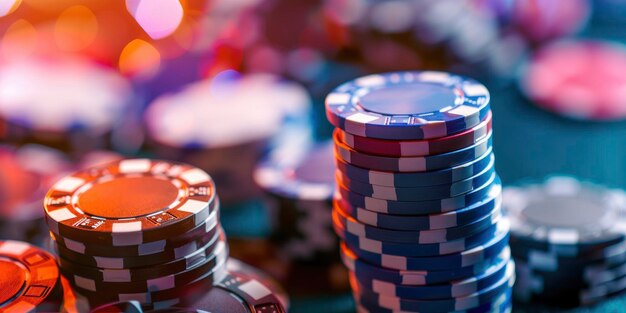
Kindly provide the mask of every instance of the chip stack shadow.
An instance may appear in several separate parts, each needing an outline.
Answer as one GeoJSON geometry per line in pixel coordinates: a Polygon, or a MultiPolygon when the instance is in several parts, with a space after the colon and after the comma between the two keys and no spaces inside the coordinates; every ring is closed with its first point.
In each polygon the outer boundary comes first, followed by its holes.
{"type": "Polygon", "coordinates": [[[509,312],[511,308],[511,288],[515,280],[514,265],[508,245],[509,222],[501,216],[501,182],[495,171],[492,144],[490,97],[486,87],[474,80],[449,73],[428,71],[415,71],[368,75],[340,85],[326,97],[326,116],[335,127],[334,136],[337,185],[332,216],[334,229],[341,239],[341,257],[348,269],[358,312],[387,312],[404,311],[437,312],[458,310],[509,312]]]}

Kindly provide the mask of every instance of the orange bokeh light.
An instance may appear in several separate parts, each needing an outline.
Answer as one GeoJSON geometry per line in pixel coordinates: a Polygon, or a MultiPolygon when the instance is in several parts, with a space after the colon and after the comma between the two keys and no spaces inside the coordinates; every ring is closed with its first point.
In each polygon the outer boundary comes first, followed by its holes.
{"type": "Polygon", "coordinates": [[[149,78],[156,74],[159,68],[161,60],[161,56],[158,50],[148,42],[140,39],[135,39],[127,44],[122,51],[119,58],[119,68],[120,72],[126,75],[141,78],[149,78]]]}
{"type": "Polygon", "coordinates": [[[57,46],[64,51],[79,51],[88,47],[96,38],[98,31],[98,22],[96,17],[90,9],[81,5],[77,5],[64,10],[59,16],[56,22],[54,30],[54,35],[57,46]]]}
{"type": "Polygon", "coordinates": [[[23,19],[19,19],[8,27],[4,34],[0,43],[0,49],[3,59],[11,59],[23,57],[29,57],[36,49],[38,41],[38,33],[32,24],[23,19]]]}

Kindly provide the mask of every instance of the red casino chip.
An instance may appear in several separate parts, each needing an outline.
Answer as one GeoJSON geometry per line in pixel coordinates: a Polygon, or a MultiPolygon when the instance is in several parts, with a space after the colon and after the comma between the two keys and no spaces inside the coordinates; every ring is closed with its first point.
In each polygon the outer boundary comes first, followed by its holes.
{"type": "Polygon", "coordinates": [[[58,299],[52,299],[60,292],[59,271],[55,260],[52,255],[27,243],[16,241],[0,241],[0,291],[0,312],[26,312],[59,310],[53,306],[54,301],[58,304],[58,299]]]}
{"type": "Polygon", "coordinates": [[[520,81],[521,90],[537,105],[548,110],[571,118],[589,120],[618,120],[626,118],[626,88],[626,46],[620,44],[597,41],[572,41],[558,42],[547,46],[539,50],[533,57],[520,81]]]}
{"type": "Polygon", "coordinates": [[[77,172],[58,181],[47,194],[45,201],[46,220],[51,232],[63,237],[81,242],[115,246],[135,245],[169,238],[186,232],[203,223],[215,208],[212,204],[216,199],[215,186],[212,179],[206,172],[188,165],[145,159],[129,159],[77,172]]]}
{"type": "Polygon", "coordinates": [[[492,114],[490,111],[485,118],[475,127],[459,133],[434,139],[422,140],[407,140],[403,141],[372,138],[354,135],[337,128],[335,130],[335,137],[340,139],[340,141],[355,150],[364,153],[377,155],[398,157],[411,156],[425,156],[450,152],[468,147],[477,143],[484,138],[490,133],[492,126],[492,114]]]}

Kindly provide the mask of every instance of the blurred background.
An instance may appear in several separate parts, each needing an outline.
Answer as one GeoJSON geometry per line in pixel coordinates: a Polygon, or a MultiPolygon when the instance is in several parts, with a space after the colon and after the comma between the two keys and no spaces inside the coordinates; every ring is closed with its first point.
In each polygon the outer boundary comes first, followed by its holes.
{"type": "Polygon", "coordinates": [[[330,226],[330,200],[334,175],[330,140],[332,128],[325,118],[323,97],[340,83],[369,73],[403,70],[444,70],[473,77],[486,84],[492,95],[495,165],[505,185],[556,173],[572,175],[614,187],[626,188],[626,37],[626,2],[618,0],[426,0],[422,1],[330,0],[128,0],[124,1],[66,0],[0,0],[0,235],[41,244],[43,234],[41,200],[51,183],[68,171],[125,157],[143,156],[183,161],[205,169],[216,179],[224,207],[221,220],[231,242],[231,255],[262,268],[279,281],[292,297],[292,312],[349,312],[354,310],[344,268],[338,260],[336,238],[330,226]]]}

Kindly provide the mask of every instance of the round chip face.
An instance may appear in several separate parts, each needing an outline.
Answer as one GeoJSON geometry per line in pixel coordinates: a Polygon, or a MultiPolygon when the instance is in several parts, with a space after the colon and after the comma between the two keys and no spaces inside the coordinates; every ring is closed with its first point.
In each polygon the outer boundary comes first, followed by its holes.
{"type": "Polygon", "coordinates": [[[574,178],[557,176],[548,179],[543,184],[539,184],[505,188],[503,198],[503,208],[511,221],[512,238],[537,249],[544,249],[552,246],[563,247],[569,246],[587,251],[595,248],[626,241],[626,195],[623,191],[609,189],[596,185],[579,181],[574,178]]]}
{"type": "Polygon", "coordinates": [[[398,140],[427,139],[447,136],[475,127],[486,116],[489,109],[489,93],[485,86],[471,79],[442,72],[400,72],[370,75],[342,84],[330,93],[326,99],[326,115],[331,124],[351,134],[364,137],[398,140]]]}
{"type": "Polygon", "coordinates": [[[215,186],[210,176],[202,170],[188,165],[145,159],[128,159],[103,166],[80,171],[62,179],[53,186],[46,196],[45,205],[46,218],[50,229],[53,233],[78,241],[117,246],[134,245],[164,239],[189,231],[204,222],[211,212],[212,204],[215,200],[215,186]]]}
{"type": "Polygon", "coordinates": [[[590,41],[576,41],[570,40],[557,42],[546,46],[537,51],[528,65],[526,70],[520,81],[522,91],[537,105],[547,110],[575,119],[602,120],[620,120],[626,118],[626,108],[623,87],[626,82],[626,72],[618,69],[626,68],[626,46],[614,42],[590,41]]]}
{"type": "Polygon", "coordinates": [[[59,271],[54,256],[38,248],[24,242],[12,241],[0,241],[0,289],[3,291],[0,294],[0,310],[4,312],[21,312],[35,310],[37,306],[45,302],[54,290],[59,280],[59,271]]]}

